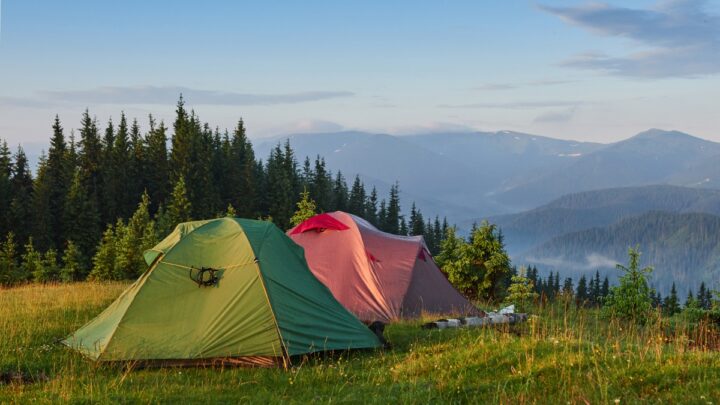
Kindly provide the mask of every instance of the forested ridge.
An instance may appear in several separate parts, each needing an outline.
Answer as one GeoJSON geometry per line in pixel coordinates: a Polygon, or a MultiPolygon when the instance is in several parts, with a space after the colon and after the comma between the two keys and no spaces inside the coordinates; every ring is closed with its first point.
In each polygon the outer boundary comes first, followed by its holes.
{"type": "Polygon", "coordinates": [[[639,245],[643,247],[643,259],[655,267],[652,278],[654,286],[662,291],[669,291],[673,283],[692,288],[703,280],[714,286],[720,266],[720,216],[704,213],[677,213],[654,211],[634,217],[627,218],[606,227],[599,227],[563,235],[552,239],[527,253],[527,257],[540,258],[561,258],[568,264],[552,266],[557,270],[566,272],[583,263],[590,252],[616,260],[622,258],[626,253],[628,246],[639,245]]]}
{"type": "Polygon", "coordinates": [[[180,96],[171,128],[149,116],[147,131],[142,132],[137,118],[131,120],[122,112],[117,122],[111,120],[103,127],[87,110],[82,114],[79,131],[68,134],[58,116],[53,121],[49,149],[41,157],[34,175],[21,145],[12,152],[6,141],[0,140],[0,285],[32,280],[37,281],[134,278],[143,270],[142,251],[154,245],[180,222],[228,215],[272,221],[282,229],[288,229],[301,193],[306,189],[320,212],[342,210],[364,217],[379,228],[390,233],[424,235],[428,245],[435,254],[448,227],[447,221],[437,217],[426,221],[414,204],[407,218],[401,211],[399,183],[394,184],[387,198],[379,196],[375,188],[368,190],[358,176],[349,181],[339,172],[331,173],[322,157],[306,158],[300,163],[289,142],[277,144],[266,159],[256,156],[242,118],[231,131],[222,131],[203,122],[195,112],[186,108],[184,100],[180,96]]]}

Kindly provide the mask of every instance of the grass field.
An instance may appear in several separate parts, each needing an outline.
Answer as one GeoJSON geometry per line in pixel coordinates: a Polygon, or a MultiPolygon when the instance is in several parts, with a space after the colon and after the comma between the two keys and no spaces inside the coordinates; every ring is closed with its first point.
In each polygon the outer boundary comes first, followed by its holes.
{"type": "Polygon", "coordinates": [[[126,367],[94,364],[55,342],[95,316],[125,288],[126,284],[103,284],[83,283],[70,285],[29,286],[0,291],[0,374],[25,377],[24,381],[0,382],[0,403],[57,402],[95,403],[114,402],[143,403],[173,402],[194,403],[220,402],[231,403],[550,403],[631,403],[646,402],[720,404],[720,354],[699,344],[679,325],[673,330],[666,320],[640,329],[602,320],[594,310],[576,310],[573,305],[556,305],[537,310],[530,322],[519,327],[448,330],[422,330],[419,322],[390,325],[385,332],[394,349],[347,353],[329,358],[300,359],[291,370],[232,368],[200,369],[155,369],[133,370],[126,367]]]}

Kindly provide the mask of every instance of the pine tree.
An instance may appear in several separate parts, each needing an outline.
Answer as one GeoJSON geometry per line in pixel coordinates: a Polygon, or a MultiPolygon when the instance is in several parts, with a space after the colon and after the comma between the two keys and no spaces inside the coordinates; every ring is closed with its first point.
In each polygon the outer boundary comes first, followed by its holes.
{"type": "Polygon", "coordinates": [[[352,214],[365,218],[366,216],[366,195],[364,186],[360,179],[359,175],[356,175],[349,195],[347,211],[352,214]]]}
{"type": "Polygon", "coordinates": [[[115,227],[111,224],[109,224],[104,232],[96,253],[92,260],[93,266],[88,276],[89,280],[99,281],[112,280],[119,280],[122,276],[115,273],[115,264],[116,254],[115,247],[116,243],[115,232],[115,227]]]}
{"type": "Polygon", "coordinates": [[[675,283],[673,281],[669,297],[665,298],[663,305],[663,309],[665,313],[669,316],[671,316],[680,312],[680,305],[675,283]]]}
{"type": "Polygon", "coordinates": [[[707,291],[705,281],[701,282],[701,283],[699,288],[697,297],[700,308],[707,310],[710,309],[710,303],[707,299],[707,291]]]}
{"type": "Polygon", "coordinates": [[[380,203],[380,205],[378,213],[378,221],[377,219],[378,227],[379,229],[387,232],[387,214],[386,201],[383,199],[380,203]]]}
{"type": "MultiPolygon", "coordinates": [[[[104,195],[103,184],[103,171],[105,167],[103,145],[98,130],[97,122],[90,118],[89,112],[86,108],[81,121],[79,148],[77,159],[82,182],[87,194],[88,204],[97,208],[97,223],[93,226],[97,230],[102,229],[103,210],[100,209],[101,199],[104,195]]],[[[66,237],[74,237],[71,232],[67,232],[66,237]]],[[[94,242],[96,243],[100,233],[98,232],[94,242]]],[[[94,246],[89,250],[94,251],[94,246]]]]}
{"type": "Polygon", "coordinates": [[[282,229],[289,228],[291,218],[293,214],[296,199],[293,189],[293,175],[288,169],[287,158],[279,143],[271,153],[266,165],[266,184],[267,190],[264,194],[267,200],[267,214],[272,217],[275,224],[282,229]]]}
{"type": "Polygon", "coordinates": [[[54,248],[50,248],[42,256],[42,266],[40,267],[41,271],[34,273],[33,277],[36,282],[46,283],[59,281],[60,267],[58,263],[57,252],[54,248]]]}
{"type": "Polygon", "coordinates": [[[378,226],[379,223],[378,218],[378,200],[377,191],[374,186],[366,202],[365,213],[365,219],[373,225],[378,226]]]}
{"type": "Polygon", "coordinates": [[[566,296],[571,297],[574,295],[574,290],[572,278],[568,278],[570,277],[564,279],[562,290],[562,294],[566,296]]]}
{"type": "Polygon", "coordinates": [[[493,299],[499,297],[502,293],[500,287],[503,280],[510,271],[510,260],[503,243],[498,234],[497,227],[493,224],[484,221],[472,234],[464,252],[464,260],[468,265],[467,271],[468,279],[474,281],[470,291],[470,297],[479,297],[493,299]]]}
{"type": "Polygon", "coordinates": [[[304,190],[301,194],[301,199],[297,203],[297,209],[291,219],[291,223],[294,227],[298,225],[316,214],[316,206],[315,202],[311,199],[307,190],[304,190]]]}
{"type": "Polygon", "coordinates": [[[126,218],[129,214],[129,203],[132,191],[128,185],[129,179],[126,177],[130,174],[128,164],[130,160],[129,139],[129,131],[125,114],[122,112],[118,128],[113,138],[112,148],[108,151],[110,159],[107,163],[107,169],[105,181],[105,200],[104,205],[106,209],[108,221],[114,221],[119,218],[126,218]]]}
{"type": "Polygon", "coordinates": [[[607,275],[604,279],[601,289],[601,298],[604,299],[609,293],[609,281],[607,275]]]}
{"type": "Polygon", "coordinates": [[[421,212],[416,208],[415,202],[413,202],[412,205],[410,217],[409,232],[410,235],[425,235],[426,233],[425,225],[423,216],[421,212]]]}
{"type": "Polygon", "coordinates": [[[44,276],[45,272],[42,254],[35,249],[32,238],[30,238],[24,249],[25,252],[22,256],[22,262],[21,267],[22,277],[26,280],[34,279],[36,281],[41,281],[44,276]]]}
{"type": "Polygon", "coordinates": [[[22,147],[18,147],[15,157],[15,163],[11,180],[12,199],[9,208],[9,227],[14,230],[17,243],[21,246],[25,244],[31,235],[33,227],[33,181],[29,167],[27,158],[22,147]]]}
{"type": "Polygon", "coordinates": [[[697,308],[698,306],[698,302],[695,298],[692,289],[689,289],[688,292],[685,303],[685,308],[697,308]]]}
{"type": "Polygon", "coordinates": [[[38,165],[37,177],[34,182],[32,195],[33,197],[32,211],[35,217],[32,222],[33,228],[32,234],[35,240],[35,244],[42,249],[47,249],[52,245],[51,230],[53,223],[52,214],[50,205],[51,195],[50,183],[47,172],[47,158],[43,151],[40,157],[38,165]]]}
{"type": "Polygon", "coordinates": [[[4,241],[0,245],[0,286],[9,286],[18,282],[21,277],[18,267],[17,256],[17,248],[14,236],[12,232],[9,232],[4,241]]]}
{"type": "Polygon", "coordinates": [[[522,266],[517,275],[513,275],[511,278],[511,282],[507,290],[508,295],[505,299],[505,304],[515,304],[518,310],[522,312],[527,312],[534,300],[538,298],[538,294],[534,292],[534,287],[531,282],[526,276],[526,269],[522,266]]]}
{"type": "Polygon", "coordinates": [[[228,154],[227,183],[229,190],[229,203],[234,204],[237,208],[239,215],[243,217],[251,217],[257,214],[258,209],[257,205],[257,187],[255,179],[255,158],[251,143],[247,137],[243,120],[241,118],[237,124],[232,137],[228,145],[228,154]]]}
{"type": "Polygon", "coordinates": [[[399,195],[399,184],[396,182],[391,188],[390,192],[389,201],[387,207],[387,213],[385,219],[385,225],[383,230],[390,233],[394,234],[398,234],[400,230],[400,219],[401,215],[399,195]]]}
{"type": "Polygon", "coordinates": [[[184,179],[181,176],[173,188],[173,191],[170,197],[170,201],[167,212],[168,220],[172,225],[173,227],[179,223],[186,222],[192,220],[192,209],[191,204],[187,197],[187,192],[184,179]]]}
{"type": "Polygon", "coordinates": [[[620,278],[618,286],[612,287],[609,294],[604,300],[604,306],[603,310],[605,314],[622,318],[640,323],[645,323],[652,308],[652,297],[653,291],[648,284],[648,275],[653,271],[652,267],[639,268],[639,261],[640,253],[638,248],[630,248],[628,252],[629,259],[629,263],[627,267],[617,263],[616,267],[624,273],[620,278]]]}
{"type": "Polygon", "coordinates": [[[64,282],[80,281],[84,279],[87,273],[87,268],[82,264],[86,262],[76,244],[72,241],[68,241],[62,259],[63,265],[60,271],[60,280],[64,282]]]}
{"type": "Polygon", "coordinates": [[[446,232],[445,238],[441,245],[439,254],[435,257],[437,264],[448,277],[451,283],[457,286],[462,284],[461,289],[472,287],[464,281],[461,277],[464,270],[462,260],[465,241],[457,235],[455,227],[449,227],[446,232]]]}
{"type": "Polygon", "coordinates": [[[130,131],[129,152],[129,160],[126,165],[127,167],[127,178],[128,182],[127,187],[128,188],[126,213],[132,212],[132,208],[136,202],[140,199],[144,191],[148,186],[145,177],[147,163],[146,158],[145,142],[140,132],[140,128],[137,119],[133,119],[130,131]]]}
{"type": "Polygon", "coordinates": [[[400,216],[400,223],[399,228],[397,234],[400,235],[405,236],[409,235],[409,229],[406,221],[404,216],[400,216]]]}
{"type": "Polygon", "coordinates": [[[596,270],[595,277],[591,280],[590,287],[590,300],[594,306],[600,303],[601,292],[601,288],[599,271],[596,270]]]}
{"type": "Polygon", "coordinates": [[[151,208],[151,213],[156,213],[159,206],[165,203],[169,193],[168,189],[170,176],[169,171],[166,128],[162,121],[157,127],[152,116],[149,116],[150,128],[145,140],[146,164],[146,172],[145,174],[148,192],[152,203],[151,208]]]}
{"type": "Polygon", "coordinates": [[[44,182],[48,192],[43,197],[47,198],[46,202],[49,214],[48,221],[48,227],[50,247],[61,246],[63,242],[64,226],[63,222],[66,196],[70,178],[70,174],[67,159],[67,147],[62,127],[58,116],[56,116],[53,126],[53,135],[51,139],[44,176],[39,180],[44,182]]]}
{"type": "Polygon", "coordinates": [[[132,216],[126,225],[120,221],[116,224],[115,231],[115,253],[114,274],[123,279],[136,279],[147,267],[143,257],[143,252],[148,249],[152,248],[158,241],[154,222],[151,218],[149,211],[150,201],[147,193],[143,193],[141,200],[132,216]]]}
{"type": "Polygon", "coordinates": [[[80,251],[80,257],[87,261],[80,264],[88,268],[90,264],[87,260],[93,256],[98,241],[101,235],[101,230],[99,226],[100,219],[99,208],[95,205],[96,200],[90,196],[86,186],[86,182],[82,182],[81,171],[77,170],[74,176],[68,193],[64,215],[66,226],[66,234],[73,239],[75,247],[80,251]]]}
{"type": "Polygon", "coordinates": [[[582,306],[586,305],[586,304],[589,299],[589,295],[587,285],[587,280],[585,276],[586,275],[582,275],[579,280],[576,292],[576,302],[578,306],[582,306]]]}
{"type": "MultiPolygon", "coordinates": [[[[334,209],[340,211],[348,211],[348,200],[349,198],[347,185],[346,181],[344,177],[340,171],[338,171],[335,178],[333,186],[332,194],[333,194],[332,198],[333,204],[334,209]]],[[[362,217],[364,216],[364,212],[363,215],[359,215],[362,217]]]]}
{"type": "Polygon", "coordinates": [[[12,229],[10,226],[10,211],[4,208],[10,206],[13,196],[12,184],[11,180],[13,169],[13,164],[11,158],[11,154],[6,141],[0,139],[0,207],[3,207],[0,210],[0,235],[4,235],[12,229]]]}
{"type": "MultiPolygon", "coordinates": [[[[317,204],[318,211],[324,212],[332,210],[333,205],[337,206],[337,204],[333,204],[332,179],[331,175],[327,170],[325,160],[319,156],[317,156],[314,165],[314,176],[311,187],[310,192],[317,204]]],[[[286,149],[290,144],[286,143],[286,149]]]]}
{"type": "Polygon", "coordinates": [[[229,203],[226,210],[225,216],[228,217],[237,217],[237,213],[235,209],[232,204],[229,203]]]}

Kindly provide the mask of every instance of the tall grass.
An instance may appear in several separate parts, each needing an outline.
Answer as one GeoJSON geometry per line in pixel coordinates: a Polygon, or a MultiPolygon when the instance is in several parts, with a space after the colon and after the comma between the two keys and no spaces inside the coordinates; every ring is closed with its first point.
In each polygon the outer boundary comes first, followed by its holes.
{"type": "Polygon", "coordinates": [[[391,350],[363,351],[297,359],[292,369],[198,368],[134,369],[93,363],[55,342],[70,333],[97,314],[125,288],[124,284],[79,283],[70,285],[35,285],[0,291],[0,373],[21,373],[30,377],[23,383],[0,384],[0,402],[129,402],[150,403],[165,402],[288,403],[553,403],[632,403],[641,402],[720,403],[720,355],[707,346],[694,344],[695,332],[682,322],[670,322],[659,317],[643,327],[600,318],[597,310],[576,309],[574,305],[563,303],[537,308],[528,323],[514,326],[450,330],[422,330],[420,321],[390,325],[385,332],[393,346],[391,350]]]}

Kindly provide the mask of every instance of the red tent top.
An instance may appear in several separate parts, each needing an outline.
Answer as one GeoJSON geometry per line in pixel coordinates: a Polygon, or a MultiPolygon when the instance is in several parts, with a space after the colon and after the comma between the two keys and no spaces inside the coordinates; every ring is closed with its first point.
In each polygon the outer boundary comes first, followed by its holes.
{"type": "Polygon", "coordinates": [[[326,213],[324,213],[312,217],[298,225],[291,233],[291,235],[298,234],[314,230],[317,232],[321,232],[327,229],[336,230],[346,230],[351,228],[326,213]]]}

